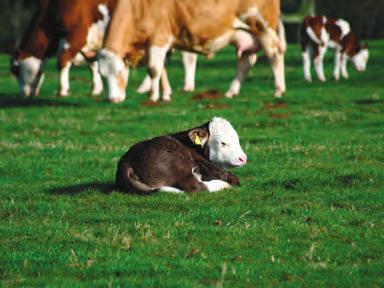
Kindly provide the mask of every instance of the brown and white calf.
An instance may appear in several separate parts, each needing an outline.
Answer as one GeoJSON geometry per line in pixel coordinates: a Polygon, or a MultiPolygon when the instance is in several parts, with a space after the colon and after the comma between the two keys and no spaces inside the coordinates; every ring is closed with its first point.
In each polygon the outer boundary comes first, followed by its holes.
{"type": "Polygon", "coordinates": [[[59,91],[59,95],[68,96],[70,88],[69,81],[69,72],[71,65],[80,58],[84,58],[88,61],[90,69],[92,73],[92,94],[95,95],[102,93],[103,86],[101,78],[98,71],[98,63],[96,60],[96,51],[101,48],[105,32],[116,4],[116,0],[91,0],[87,1],[79,0],[39,0],[39,6],[21,43],[12,56],[11,63],[11,70],[18,79],[21,94],[25,96],[32,96],[38,93],[44,77],[44,69],[47,59],[57,55],[58,59],[58,66],[60,70],[59,91]]]}
{"type": "Polygon", "coordinates": [[[187,192],[196,192],[206,190],[214,192],[240,184],[238,178],[229,172],[229,168],[242,166],[246,164],[247,158],[240,145],[238,134],[229,122],[222,118],[214,117],[212,120],[198,127],[178,133],[158,137],[135,144],[123,155],[118,164],[116,175],[116,189],[123,192],[141,194],[149,194],[159,191],[176,193],[187,192]]]}
{"type": "Polygon", "coordinates": [[[304,76],[307,81],[311,81],[312,79],[310,68],[311,68],[311,59],[313,58],[315,68],[319,81],[326,81],[323,66],[323,59],[328,47],[335,50],[335,55],[333,76],[336,81],[340,78],[340,69],[342,77],[348,78],[347,65],[348,58],[350,59],[358,71],[365,71],[369,55],[368,49],[367,45],[361,45],[357,36],[351,29],[349,23],[342,19],[335,19],[322,16],[307,16],[303,22],[301,32],[301,42],[304,72],[304,76]]]}
{"type": "MultiPolygon", "coordinates": [[[[125,92],[128,79],[129,68],[136,66],[147,54],[148,60],[148,69],[151,79],[150,100],[155,101],[159,100],[159,84],[161,73],[164,67],[164,59],[167,52],[173,48],[204,54],[210,56],[233,41],[237,31],[242,30],[248,33],[256,39],[270,60],[275,79],[275,96],[281,97],[285,91],[284,64],[284,50],[277,32],[280,20],[280,0],[186,0],[182,1],[172,0],[119,0],[106,36],[104,47],[99,54],[100,71],[105,80],[108,98],[114,102],[123,101],[126,96],[125,92]]],[[[246,53],[242,53],[239,61],[248,62],[250,56],[246,53]]],[[[167,95],[163,96],[163,100],[169,100],[167,95]]]]}

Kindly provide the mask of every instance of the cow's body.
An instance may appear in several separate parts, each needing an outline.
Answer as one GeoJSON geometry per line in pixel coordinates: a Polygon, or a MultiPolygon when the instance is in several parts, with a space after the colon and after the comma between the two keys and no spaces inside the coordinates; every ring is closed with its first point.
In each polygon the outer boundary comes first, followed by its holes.
{"type": "Polygon", "coordinates": [[[195,192],[205,190],[213,192],[235,185],[239,185],[239,180],[226,169],[246,164],[247,158],[240,146],[237,134],[228,121],[215,117],[209,122],[199,127],[179,133],[158,137],[135,144],[128,151],[119,161],[116,176],[116,186],[117,190],[129,193],[148,194],[160,190],[168,192],[195,192]]]}
{"type": "MultiPolygon", "coordinates": [[[[277,32],[279,28],[280,14],[280,2],[276,0],[271,1],[263,0],[187,0],[183,1],[169,0],[121,0],[118,4],[104,43],[104,48],[99,55],[100,63],[100,71],[105,78],[108,86],[108,98],[113,101],[121,101],[125,99],[125,89],[128,79],[129,67],[135,66],[144,56],[148,54],[148,69],[152,80],[150,99],[156,102],[159,98],[159,81],[164,62],[164,57],[169,49],[174,48],[200,53],[210,56],[227,45],[235,41],[236,32],[242,30],[254,37],[265,51],[271,62],[275,77],[276,90],[275,95],[280,96],[285,92],[284,69],[284,53],[277,32]]],[[[244,61],[249,58],[247,53],[240,53],[240,61],[244,61]]]]}
{"type": "Polygon", "coordinates": [[[68,74],[72,63],[76,63],[79,59],[84,58],[88,61],[92,73],[93,81],[92,94],[96,95],[101,93],[103,88],[101,79],[98,70],[98,64],[96,60],[96,52],[102,45],[106,29],[116,4],[116,0],[92,0],[88,1],[76,0],[40,0],[39,7],[36,12],[27,32],[24,37],[21,44],[12,57],[11,69],[18,78],[22,95],[29,96],[38,94],[40,86],[43,80],[43,72],[45,63],[48,58],[58,55],[58,66],[60,70],[59,95],[63,96],[67,96],[69,92],[69,78],[68,74]]]}
{"type": "Polygon", "coordinates": [[[358,71],[365,71],[368,58],[368,51],[367,46],[361,45],[357,36],[351,29],[349,23],[341,19],[334,19],[323,16],[307,16],[303,22],[301,32],[301,43],[303,54],[304,77],[308,81],[312,80],[310,69],[312,57],[318,78],[321,82],[326,80],[323,69],[323,59],[326,52],[327,48],[331,48],[335,50],[335,64],[333,74],[335,80],[339,80],[341,68],[341,74],[344,78],[348,78],[348,73],[346,68],[348,59],[350,58],[358,71]]]}

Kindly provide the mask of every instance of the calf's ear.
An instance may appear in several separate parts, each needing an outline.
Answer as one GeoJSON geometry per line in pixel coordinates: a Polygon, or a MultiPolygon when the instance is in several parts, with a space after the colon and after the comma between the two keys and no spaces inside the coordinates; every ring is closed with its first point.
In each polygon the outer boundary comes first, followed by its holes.
{"type": "Polygon", "coordinates": [[[193,129],[188,132],[188,135],[191,141],[196,145],[203,147],[206,143],[208,141],[209,133],[206,129],[200,128],[195,128],[197,129],[193,129]]]}

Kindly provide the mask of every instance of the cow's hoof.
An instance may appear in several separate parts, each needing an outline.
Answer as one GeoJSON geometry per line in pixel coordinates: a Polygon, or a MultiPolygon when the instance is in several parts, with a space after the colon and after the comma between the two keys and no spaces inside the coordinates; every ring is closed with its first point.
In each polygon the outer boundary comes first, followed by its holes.
{"type": "Polygon", "coordinates": [[[195,91],[195,87],[193,86],[184,86],[183,91],[186,92],[194,92],[195,91]]]}
{"type": "Polygon", "coordinates": [[[237,97],[237,95],[230,91],[228,91],[223,95],[227,98],[234,98],[236,95],[237,97]]]}
{"type": "Polygon", "coordinates": [[[124,101],[124,98],[112,98],[108,99],[109,101],[109,102],[113,103],[117,104],[115,103],[120,103],[124,101]]]}
{"type": "Polygon", "coordinates": [[[71,94],[67,91],[61,91],[57,94],[59,98],[60,97],[63,97],[64,98],[69,96],[71,94]]]}
{"type": "Polygon", "coordinates": [[[285,93],[285,90],[277,89],[274,93],[274,97],[277,98],[282,98],[285,93]]]}

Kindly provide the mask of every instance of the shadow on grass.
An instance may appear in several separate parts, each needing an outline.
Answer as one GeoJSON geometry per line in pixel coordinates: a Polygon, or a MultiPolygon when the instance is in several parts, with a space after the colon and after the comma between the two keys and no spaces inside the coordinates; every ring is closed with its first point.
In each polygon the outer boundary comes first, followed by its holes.
{"type": "Polygon", "coordinates": [[[371,105],[375,104],[384,103],[384,100],[382,99],[361,99],[354,101],[355,104],[362,105],[371,105]]]}
{"type": "Polygon", "coordinates": [[[91,190],[95,190],[105,194],[108,194],[115,190],[115,186],[113,182],[89,182],[91,183],[86,183],[67,186],[53,188],[49,189],[49,193],[59,195],[75,195],[91,190]]]}
{"type": "Polygon", "coordinates": [[[69,107],[67,106],[77,107],[81,106],[80,104],[76,103],[68,102],[62,99],[53,99],[31,98],[23,98],[18,95],[14,94],[13,95],[0,93],[0,108],[7,108],[30,107],[39,107],[43,106],[48,107],[69,107]]]}

